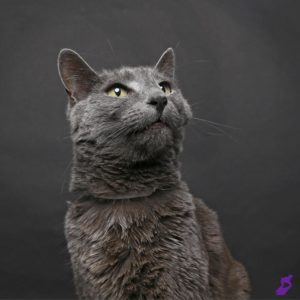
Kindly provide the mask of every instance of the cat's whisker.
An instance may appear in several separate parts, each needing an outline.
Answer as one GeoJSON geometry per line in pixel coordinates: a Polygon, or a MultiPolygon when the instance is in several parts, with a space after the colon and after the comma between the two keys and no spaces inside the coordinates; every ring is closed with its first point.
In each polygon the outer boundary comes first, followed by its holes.
{"type": "Polygon", "coordinates": [[[111,42],[107,37],[106,40],[106,41],[109,46],[110,49],[114,57],[118,62],[119,63],[120,63],[119,58],[118,58],[114,49],[111,42]]]}
{"type": "Polygon", "coordinates": [[[213,127],[218,131],[229,137],[230,139],[237,143],[238,143],[238,140],[236,139],[230,134],[221,128],[220,129],[217,125],[211,124],[212,128],[213,127]]]}
{"type": "Polygon", "coordinates": [[[192,126],[190,127],[196,134],[197,138],[200,138],[201,135],[199,133],[199,129],[201,130],[204,135],[215,136],[223,136],[224,134],[218,131],[219,132],[214,132],[205,130],[205,128],[201,127],[199,128],[198,126],[197,128],[193,126],[193,125],[195,124],[191,124],[192,126]]]}
{"type": "Polygon", "coordinates": [[[108,142],[107,141],[112,139],[115,138],[119,137],[121,135],[126,132],[127,129],[128,131],[128,128],[124,126],[125,127],[122,127],[113,132],[109,135],[102,141],[100,142],[104,143],[108,142]]]}
{"type": "Polygon", "coordinates": [[[178,41],[175,46],[174,49],[175,50],[179,47],[180,43],[180,41],[178,41]]]}
{"type": "Polygon", "coordinates": [[[240,130],[240,128],[229,125],[228,125],[221,123],[211,121],[206,119],[195,117],[193,117],[193,119],[207,123],[212,124],[216,126],[220,126],[222,127],[229,128],[237,130],[240,130]]]}
{"type": "Polygon", "coordinates": [[[203,122],[205,122],[204,123],[212,128],[213,128],[219,132],[221,134],[210,134],[213,135],[219,135],[223,134],[223,135],[228,137],[235,142],[238,143],[238,140],[232,135],[225,130],[237,130],[240,128],[236,128],[232,126],[219,123],[203,119],[199,118],[192,118],[203,122]]]}
{"type": "Polygon", "coordinates": [[[121,135],[123,133],[128,129],[126,126],[122,126],[124,127],[121,127],[115,131],[111,133],[108,137],[108,138],[117,137],[121,135]]]}

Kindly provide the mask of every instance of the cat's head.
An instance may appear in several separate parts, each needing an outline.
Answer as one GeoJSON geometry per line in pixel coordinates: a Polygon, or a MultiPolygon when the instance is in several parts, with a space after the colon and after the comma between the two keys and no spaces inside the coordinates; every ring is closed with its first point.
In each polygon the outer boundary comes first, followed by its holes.
{"type": "Polygon", "coordinates": [[[174,52],[170,47],[163,54],[155,66],[151,67],[123,67],[113,70],[104,70],[98,73],[88,65],[81,56],[72,50],[68,49],[61,50],[58,57],[58,67],[60,76],[69,98],[68,109],[68,116],[71,126],[71,135],[75,146],[84,143],[97,145],[99,150],[108,152],[129,161],[143,161],[159,155],[168,149],[173,148],[178,152],[182,141],[183,128],[191,117],[191,109],[178,87],[174,76],[175,70],[175,57],[174,52]]]}

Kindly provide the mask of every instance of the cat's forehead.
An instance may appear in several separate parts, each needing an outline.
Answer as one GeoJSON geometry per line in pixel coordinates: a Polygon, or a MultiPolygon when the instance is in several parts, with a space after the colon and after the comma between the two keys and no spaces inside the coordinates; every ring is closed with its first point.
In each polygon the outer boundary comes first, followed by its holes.
{"type": "Polygon", "coordinates": [[[127,85],[134,89],[138,89],[141,86],[156,84],[157,80],[163,79],[160,74],[156,72],[156,70],[152,67],[122,67],[117,69],[111,70],[105,70],[98,75],[103,79],[103,81],[107,83],[122,83],[127,85]]]}

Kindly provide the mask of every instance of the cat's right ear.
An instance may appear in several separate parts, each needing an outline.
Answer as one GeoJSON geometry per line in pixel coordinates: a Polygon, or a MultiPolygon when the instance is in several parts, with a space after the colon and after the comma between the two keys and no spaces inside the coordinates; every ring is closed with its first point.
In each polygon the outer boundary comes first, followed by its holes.
{"type": "Polygon", "coordinates": [[[63,84],[70,98],[70,102],[73,106],[77,102],[84,99],[92,92],[93,88],[100,80],[97,74],[78,53],[70,49],[63,49],[59,52],[58,59],[58,71],[63,84]]]}
{"type": "Polygon", "coordinates": [[[159,72],[165,75],[170,78],[172,78],[174,77],[175,69],[175,54],[173,49],[172,48],[168,48],[162,55],[159,60],[155,66],[155,69],[159,72]]]}

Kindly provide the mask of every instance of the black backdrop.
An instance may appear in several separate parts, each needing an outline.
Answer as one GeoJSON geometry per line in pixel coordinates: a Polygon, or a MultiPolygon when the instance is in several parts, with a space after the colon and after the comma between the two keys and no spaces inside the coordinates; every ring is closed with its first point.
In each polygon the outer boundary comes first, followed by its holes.
{"type": "Polygon", "coordinates": [[[300,226],[300,173],[299,169],[300,133],[299,69],[300,65],[300,1],[278,0],[223,1],[219,0],[169,1],[0,1],[1,40],[0,45],[1,54],[0,163],[1,168],[0,235],[0,298],[74,298],[70,265],[63,234],[63,219],[66,208],[65,201],[73,196],[67,193],[71,150],[65,113],[66,102],[64,91],[57,75],[56,58],[59,49],[65,47],[74,48],[97,69],[116,67],[120,65],[154,64],[164,49],[170,46],[175,48],[177,56],[177,75],[184,94],[191,102],[196,117],[232,126],[222,127],[195,119],[188,128],[182,160],[184,177],[195,195],[200,196],[213,208],[218,211],[226,240],[235,257],[244,263],[249,271],[253,287],[253,299],[276,299],[274,292],[282,275],[294,274],[294,287],[289,293],[290,298],[300,298],[299,230],[300,226]]]}

